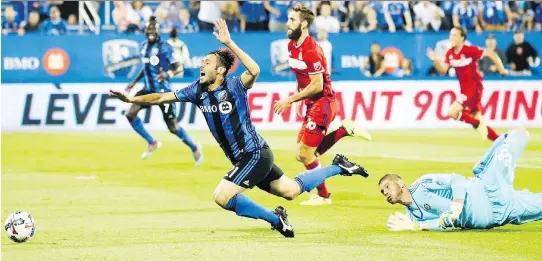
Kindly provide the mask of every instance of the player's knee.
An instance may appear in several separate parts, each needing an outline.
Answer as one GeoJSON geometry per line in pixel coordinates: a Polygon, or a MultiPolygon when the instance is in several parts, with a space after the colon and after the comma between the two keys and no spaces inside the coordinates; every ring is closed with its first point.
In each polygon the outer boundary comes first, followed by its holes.
{"type": "Polygon", "coordinates": [[[301,150],[298,150],[296,154],[296,161],[301,162],[303,162],[301,150]]]}
{"type": "Polygon", "coordinates": [[[297,160],[300,162],[301,162],[306,165],[312,163],[313,160],[314,162],[314,154],[312,154],[307,150],[302,150],[304,149],[300,150],[297,156],[297,160]]]}
{"type": "Polygon", "coordinates": [[[168,128],[169,132],[173,134],[177,134],[177,128],[173,126],[168,126],[168,128]]]}
{"type": "Polygon", "coordinates": [[[299,192],[291,190],[292,191],[288,191],[284,193],[283,193],[282,197],[287,200],[290,201],[296,199],[299,194],[299,192]]]}
{"type": "Polygon", "coordinates": [[[133,121],[135,118],[135,116],[130,114],[131,113],[127,113],[125,116],[129,122],[133,121]]]}
{"type": "Polygon", "coordinates": [[[228,198],[226,194],[219,191],[218,191],[214,193],[214,199],[216,203],[217,204],[223,208],[226,208],[228,201],[229,203],[230,198],[228,198]]]}

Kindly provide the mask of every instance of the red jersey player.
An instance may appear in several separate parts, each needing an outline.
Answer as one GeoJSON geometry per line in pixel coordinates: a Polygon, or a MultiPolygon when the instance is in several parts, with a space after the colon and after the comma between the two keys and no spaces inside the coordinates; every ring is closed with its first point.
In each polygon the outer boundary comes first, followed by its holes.
{"type": "MultiPolygon", "coordinates": [[[[296,76],[298,93],[277,102],[274,107],[274,112],[280,114],[294,102],[303,101],[307,108],[305,118],[297,139],[298,148],[296,159],[304,164],[307,170],[319,168],[320,164],[317,157],[327,151],[341,138],[347,136],[355,136],[370,140],[370,135],[361,128],[357,128],[351,120],[345,120],[340,128],[328,134],[328,129],[338,109],[338,104],[335,97],[335,93],[331,85],[330,75],[327,71],[327,64],[323,51],[318,42],[309,35],[309,28],[315,17],[314,13],[304,5],[298,3],[289,14],[287,37],[291,40],[288,46],[289,54],[289,65],[296,76]]],[[[303,205],[319,205],[331,203],[325,182],[317,187],[319,193],[309,200],[301,203],[303,205]]]]}
{"type": "Polygon", "coordinates": [[[478,61],[485,56],[491,59],[496,66],[498,71],[502,75],[506,75],[507,73],[498,55],[493,51],[484,49],[480,47],[467,45],[464,42],[466,38],[466,31],[460,27],[454,27],[450,32],[451,49],[447,51],[444,65],[439,61],[435,59],[435,52],[428,48],[427,55],[434,63],[435,68],[439,73],[444,74],[448,71],[449,67],[454,67],[460,84],[461,96],[449,107],[448,116],[454,119],[463,121],[470,124],[481,134],[484,139],[487,138],[493,141],[498,138],[498,134],[484,123],[481,111],[481,100],[483,92],[482,77],[478,68],[478,61]]]}

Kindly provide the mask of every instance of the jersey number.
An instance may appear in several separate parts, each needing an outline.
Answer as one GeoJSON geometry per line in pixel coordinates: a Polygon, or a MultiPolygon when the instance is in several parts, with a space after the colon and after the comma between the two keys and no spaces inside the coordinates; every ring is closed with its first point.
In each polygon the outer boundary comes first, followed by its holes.
{"type": "Polygon", "coordinates": [[[310,130],[314,130],[316,127],[316,123],[309,119],[306,125],[306,128],[310,130]]]}
{"type": "Polygon", "coordinates": [[[227,177],[231,179],[235,173],[236,173],[239,168],[238,166],[235,166],[228,172],[227,177]]]}

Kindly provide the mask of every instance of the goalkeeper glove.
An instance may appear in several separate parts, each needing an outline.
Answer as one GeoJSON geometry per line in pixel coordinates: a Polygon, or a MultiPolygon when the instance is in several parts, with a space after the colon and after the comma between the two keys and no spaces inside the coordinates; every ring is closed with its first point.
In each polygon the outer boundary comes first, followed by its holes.
{"type": "Polygon", "coordinates": [[[455,220],[457,220],[462,212],[463,204],[455,202],[453,202],[449,210],[442,213],[439,219],[439,224],[442,228],[446,229],[447,228],[453,228],[455,220]]]}
{"type": "Polygon", "coordinates": [[[451,211],[447,211],[443,213],[442,213],[439,219],[439,224],[442,228],[446,229],[447,228],[453,228],[454,226],[454,219],[452,218],[453,212],[451,211]]]}
{"type": "Polygon", "coordinates": [[[402,213],[396,211],[395,215],[390,216],[387,222],[387,226],[390,231],[413,231],[420,230],[419,223],[411,220],[409,217],[402,213]]]}

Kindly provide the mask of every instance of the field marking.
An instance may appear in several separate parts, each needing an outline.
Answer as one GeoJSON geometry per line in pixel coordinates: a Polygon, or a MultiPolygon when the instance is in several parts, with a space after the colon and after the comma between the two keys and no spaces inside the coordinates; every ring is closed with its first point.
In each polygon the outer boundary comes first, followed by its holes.
{"type": "Polygon", "coordinates": [[[98,177],[94,176],[76,176],[75,179],[78,180],[94,180],[98,177]]]}

